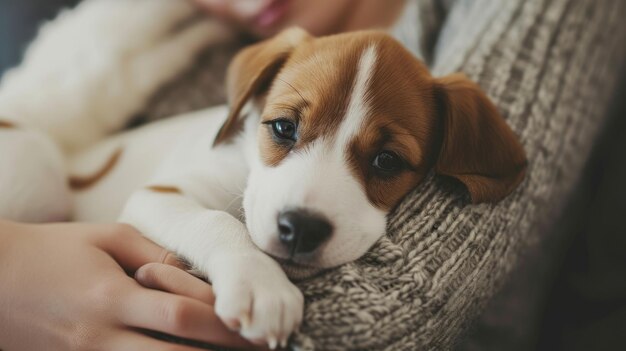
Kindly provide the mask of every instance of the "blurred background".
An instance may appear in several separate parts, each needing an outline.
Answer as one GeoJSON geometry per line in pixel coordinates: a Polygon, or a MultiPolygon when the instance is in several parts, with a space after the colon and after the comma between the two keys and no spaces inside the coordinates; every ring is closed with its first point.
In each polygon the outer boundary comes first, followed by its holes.
{"type": "Polygon", "coordinates": [[[54,18],[60,8],[76,5],[80,0],[2,0],[0,3],[0,74],[10,67],[18,63],[27,44],[35,37],[39,25],[43,20],[54,18]]]}
{"type": "MultiPolygon", "coordinates": [[[[459,349],[475,350],[496,349],[506,345],[508,350],[597,350],[626,349],[626,75],[622,74],[622,85],[615,95],[606,128],[596,145],[579,184],[556,228],[562,234],[553,236],[553,242],[545,246],[542,254],[525,258],[524,266],[512,274],[526,275],[507,286],[501,295],[509,296],[508,300],[496,298],[489,310],[499,310],[499,313],[486,312],[482,319],[469,333],[467,342],[460,344],[459,349]],[[511,305],[510,296],[517,294],[535,302],[536,309],[523,309],[522,305],[511,305]],[[557,258],[558,265],[545,265],[541,255],[557,258]],[[507,320],[502,311],[510,312],[512,320],[507,320]]],[[[0,75],[13,66],[18,64],[29,41],[33,39],[41,22],[54,17],[62,6],[73,6],[79,0],[1,0],[0,5],[0,75]]]]}

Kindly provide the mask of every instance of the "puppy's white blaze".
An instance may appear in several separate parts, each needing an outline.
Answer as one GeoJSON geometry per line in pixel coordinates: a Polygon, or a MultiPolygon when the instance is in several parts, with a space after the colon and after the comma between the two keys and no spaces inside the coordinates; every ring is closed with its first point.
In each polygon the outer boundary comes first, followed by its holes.
{"type": "Polygon", "coordinates": [[[338,132],[337,145],[345,148],[355,135],[360,131],[369,112],[366,97],[370,81],[374,71],[377,59],[376,49],[373,44],[365,49],[360,58],[356,77],[346,115],[343,120],[338,132]]]}

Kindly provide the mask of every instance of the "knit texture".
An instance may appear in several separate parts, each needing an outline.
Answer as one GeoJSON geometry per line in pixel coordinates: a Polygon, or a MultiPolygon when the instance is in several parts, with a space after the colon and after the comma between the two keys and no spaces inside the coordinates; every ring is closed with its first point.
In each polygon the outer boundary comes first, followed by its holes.
{"type": "MultiPolygon", "coordinates": [[[[625,58],[626,28],[626,2],[619,0],[499,0],[457,1],[451,5],[441,29],[432,43],[432,54],[425,55],[437,76],[460,70],[479,83],[496,104],[511,127],[519,135],[529,160],[527,178],[514,193],[498,204],[471,205],[463,188],[452,182],[432,176],[406,197],[389,217],[388,233],[362,259],[297,283],[306,296],[305,321],[291,343],[297,350],[407,350],[452,348],[464,329],[482,310],[516,264],[520,253],[540,242],[571,192],[603,123],[606,110],[625,58]]],[[[193,72],[159,92],[159,104],[148,108],[144,115],[147,119],[210,105],[205,101],[195,100],[188,104],[190,87],[207,95],[222,91],[221,81],[213,78],[199,79],[199,72],[223,72],[223,66],[216,68],[213,51],[200,59],[193,72]]]]}

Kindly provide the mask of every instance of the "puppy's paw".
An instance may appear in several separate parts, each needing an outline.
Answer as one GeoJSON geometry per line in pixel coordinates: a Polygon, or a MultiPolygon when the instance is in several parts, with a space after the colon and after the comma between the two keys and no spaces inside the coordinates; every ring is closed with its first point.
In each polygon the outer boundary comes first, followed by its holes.
{"type": "Polygon", "coordinates": [[[225,259],[218,269],[223,271],[212,280],[216,297],[216,313],[230,328],[239,330],[242,336],[254,342],[263,342],[273,349],[279,346],[286,346],[287,340],[292,332],[297,329],[302,320],[304,299],[302,294],[298,288],[290,282],[285,274],[276,262],[262,253],[255,253],[251,255],[232,257],[225,259]]]}

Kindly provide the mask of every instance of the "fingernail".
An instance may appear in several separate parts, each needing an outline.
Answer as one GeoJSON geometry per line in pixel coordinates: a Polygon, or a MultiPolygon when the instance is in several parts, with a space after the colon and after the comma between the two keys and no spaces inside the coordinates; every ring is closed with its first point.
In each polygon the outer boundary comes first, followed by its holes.
{"type": "Polygon", "coordinates": [[[280,347],[284,349],[285,348],[287,347],[287,338],[283,338],[285,339],[282,339],[280,343],[280,347]]]}

